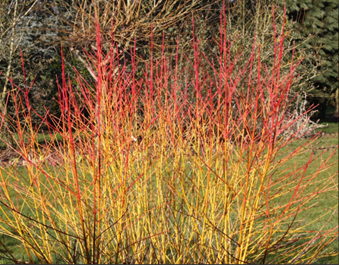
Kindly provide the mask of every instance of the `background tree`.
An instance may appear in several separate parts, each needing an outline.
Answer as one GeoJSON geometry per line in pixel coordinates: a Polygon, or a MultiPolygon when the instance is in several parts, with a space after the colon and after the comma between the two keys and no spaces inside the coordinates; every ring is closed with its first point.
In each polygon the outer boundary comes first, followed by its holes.
{"type": "Polygon", "coordinates": [[[13,139],[8,131],[11,127],[8,123],[7,116],[8,109],[7,100],[9,85],[9,80],[16,63],[14,58],[24,37],[22,32],[19,28],[30,21],[25,19],[34,8],[38,1],[30,1],[26,0],[22,1],[16,0],[5,0],[0,2],[0,14],[1,18],[0,23],[0,71],[5,73],[1,76],[0,83],[0,112],[3,119],[2,120],[1,135],[7,142],[13,143],[13,139]]]}
{"type": "Polygon", "coordinates": [[[313,90],[309,95],[310,99],[315,103],[319,104],[320,117],[324,118],[326,110],[326,106],[335,102],[336,108],[336,116],[339,117],[338,71],[338,1],[334,0],[303,1],[297,0],[286,0],[290,18],[297,22],[294,27],[300,32],[300,37],[298,41],[301,45],[309,50],[314,56],[319,58],[322,64],[316,65],[317,74],[312,81],[317,89],[313,90]],[[306,38],[311,35],[314,38],[306,38]]]}
{"type": "MultiPolygon", "coordinates": [[[[38,121],[38,115],[44,115],[47,107],[49,112],[55,115],[59,114],[58,104],[55,99],[57,95],[57,86],[56,77],[61,78],[60,40],[58,41],[63,33],[63,28],[68,27],[60,23],[58,16],[58,7],[52,5],[52,1],[47,0],[43,1],[20,1],[8,0],[1,2],[1,12],[6,15],[2,16],[0,47],[0,71],[4,72],[0,77],[2,105],[2,112],[7,117],[5,126],[2,127],[6,137],[10,139],[9,134],[6,132],[11,128],[9,118],[14,109],[14,105],[11,98],[5,103],[9,91],[12,91],[12,85],[7,78],[12,78],[13,83],[23,89],[25,82],[29,86],[34,81],[29,93],[30,103],[38,114],[32,113],[32,117],[34,124],[38,121]],[[25,81],[22,67],[22,58],[25,64],[26,79],[25,81]]],[[[20,91],[15,89],[16,93],[20,93],[20,91]]],[[[35,124],[37,126],[41,124],[35,124]]]]}
{"type": "Polygon", "coordinates": [[[62,36],[58,40],[63,43],[64,47],[69,48],[79,61],[83,63],[91,74],[94,79],[95,77],[82,54],[83,49],[90,51],[96,50],[95,43],[95,24],[97,19],[100,26],[102,36],[104,40],[104,49],[108,49],[111,43],[112,33],[114,37],[114,41],[118,46],[121,53],[121,59],[128,54],[130,48],[134,46],[134,38],[136,41],[136,45],[140,54],[149,50],[151,33],[152,32],[155,48],[160,50],[163,31],[178,23],[183,21],[194,12],[209,4],[209,1],[197,0],[192,0],[144,1],[131,1],[127,0],[109,1],[83,0],[54,0],[50,5],[57,9],[57,16],[61,24],[65,25],[62,36]]]}

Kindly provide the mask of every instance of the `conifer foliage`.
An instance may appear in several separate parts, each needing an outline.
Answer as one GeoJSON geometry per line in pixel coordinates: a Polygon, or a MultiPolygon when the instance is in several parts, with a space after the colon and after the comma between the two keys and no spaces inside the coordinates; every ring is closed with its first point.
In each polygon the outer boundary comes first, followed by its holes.
{"type": "Polygon", "coordinates": [[[339,8],[337,0],[320,0],[316,1],[308,0],[287,0],[287,8],[291,17],[297,22],[296,24],[300,31],[301,37],[300,42],[313,53],[315,57],[320,57],[321,65],[317,67],[318,74],[314,79],[314,83],[317,88],[309,97],[311,97],[317,102],[323,105],[328,104],[331,100],[333,103],[336,93],[336,112],[338,112],[339,110],[338,106],[339,102],[337,90],[338,90],[338,8],[339,8]],[[305,38],[311,35],[315,37],[305,40],[305,38]]]}

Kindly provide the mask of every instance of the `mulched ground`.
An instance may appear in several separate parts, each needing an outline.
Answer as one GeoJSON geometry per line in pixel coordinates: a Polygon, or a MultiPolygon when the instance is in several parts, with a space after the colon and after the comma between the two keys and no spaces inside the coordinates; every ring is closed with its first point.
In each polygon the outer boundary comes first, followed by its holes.
{"type": "MultiPolygon", "coordinates": [[[[11,166],[14,164],[16,166],[22,166],[26,164],[26,162],[24,158],[20,156],[20,154],[14,150],[10,149],[5,150],[7,149],[2,148],[1,150],[0,148],[0,167],[4,167],[11,166]]],[[[45,154],[44,156],[45,162],[52,165],[52,164],[56,165],[60,163],[62,158],[60,156],[59,158],[60,151],[59,153],[56,149],[55,152],[50,152],[49,154],[45,154]]],[[[323,133],[319,136],[322,138],[338,138],[338,133],[333,133],[329,134],[323,133]]],[[[328,149],[335,148],[339,145],[324,145],[320,147],[316,147],[315,149],[328,149]]]]}
{"type": "MultiPolygon", "coordinates": [[[[7,149],[7,150],[3,148],[4,149],[0,149],[0,167],[4,167],[16,165],[14,166],[25,166],[26,164],[26,159],[23,157],[16,151],[12,149],[7,149]]],[[[51,165],[56,165],[60,163],[62,158],[60,156],[60,152],[56,150],[54,152],[50,150],[48,154],[44,154],[44,162],[46,162],[51,165]]],[[[43,153],[43,148],[42,151],[43,153]]]]}
{"type": "MultiPolygon", "coordinates": [[[[0,166],[4,167],[12,164],[14,159],[18,158],[19,156],[15,151],[11,150],[0,150],[0,166]]],[[[21,158],[22,160],[24,159],[22,158],[21,158]]]]}

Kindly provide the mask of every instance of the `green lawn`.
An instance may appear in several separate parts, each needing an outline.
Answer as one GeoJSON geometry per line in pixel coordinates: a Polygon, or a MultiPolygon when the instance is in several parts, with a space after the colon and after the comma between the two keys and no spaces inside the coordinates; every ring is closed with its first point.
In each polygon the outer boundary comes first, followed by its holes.
{"type": "MultiPolygon", "coordinates": [[[[27,257],[26,253],[20,242],[15,239],[11,238],[2,234],[0,236],[0,241],[4,244],[5,244],[8,249],[9,250],[14,254],[16,259],[28,260],[24,257],[27,257]]],[[[3,256],[2,251],[3,253],[4,249],[0,243],[0,264],[7,264],[10,262],[9,261],[2,258],[3,256]]],[[[19,176],[27,177],[29,175],[27,175],[24,167],[20,167],[17,171],[19,176]]],[[[19,199],[19,203],[22,203],[22,199],[19,199]]],[[[0,216],[3,216],[3,213],[0,213],[0,216]]],[[[1,169],[4,173],[5,170],[1,168],[1,169]]],[[[3,175],[6,176],[6,173],[3,175]]]]}
{"type": "MultiPolygon", "coordinates": [[[[321,162],[325,160],[335,151],[335,152],[329,162],[332,166],[323,172],[322,171],[316,179],[321,180],[327,178],[331,175],[338,175],[338,151],[333,148],[338,146],[338,136],[326,136],[326,135],[316,140],[307,150],[287,162],[282,168],[288,170],[295,166],[306,164],[309,159],[312,152],[313,152],[313,157],[317,157],[310,165],[305,174],[317,171],[321,162]]],[[[318,200],[316,205],[306,212],[304,214],[308,221],[317,219],[320,216],[328,209],[332,207],[338,208],[338,179],[337,177],[335,183],[332,184],[337,188],[330,192],[319,194],[318,200]]],[[[338,264],[338,256],[333,256],[320,259],[315,264],[338,264]]],[[[308,230],[319,230],[329,217],[328,215],[310,225],[308,230]]],[[[338,225],[338,210],[324,228],[332,228],[338,225]]],[[[287,148],[293,150],[307,141],[307,139],[295,142],[289,145],[287,148]]],[[[338,252],[338,239],[332,243],[328,249],[328,252],[338,252]]],[[[315,188],[314,185],[310,185],[309,189],[315,188]]]]}
{"type": "Polygon", "coordinates": [[[324,134],[329,134],[338,133],[338,122],[330,121],[322,121],[324,122],[320,122],[318,123],[325,126],[325,127],[317,129],[316,131],[318,132],[319,131],[326,133],[324,134]]]}
{"type": "MultiPolygon", "coordinates": [[[[51,141],[52,137],[53,137],[54,140],[58,141],[62,140],[62,139],[61,135],[57,133],[51,136],[51,134],[50,136],[47,130],[46,132],[42,133],[38,133],[37,136],[37,142],[40,144],[45,143],[47,141],[51,141]]],[[[0,140],[0,149],[3,148],[7,145],[0,140]]],[[[16,132],[14,135],[15,140],[18,140],[19,138],[18,134],[16,132]]],[[[28,139],[26,135],[24,138],[26,144],[28,139]]]]}

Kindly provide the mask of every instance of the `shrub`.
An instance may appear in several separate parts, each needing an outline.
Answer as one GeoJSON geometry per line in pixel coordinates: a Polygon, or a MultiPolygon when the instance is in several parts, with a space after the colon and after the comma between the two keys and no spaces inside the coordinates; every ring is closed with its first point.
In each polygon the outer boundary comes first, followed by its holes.
{"type": "MultiPolygon", "coordinates": [[[[47,124],[51,141],[41,144],[37,143],[37,129],[31,124],[31,109],[28,99],[28,88],[24,91],[25,97],[16,99],[16,116],[11,117],[10,122],[16,125],[19,138],[17,151],[25,160],[25,175],[20,175],[17,166],[4,168],[1,172],[0,233],[17,239],[26,251],[28,262],[51,263],[301,263],[314,261],[328,244],[337,238],[337,227],[308,231],[307,226],[316,220],[304,221],[302,213],[309,209],[312,201],[321,193],[335,189],[333,176],[319,183],[316,176],[330,165],[324,160],[317,171],[306,174],[306,170],[313,159],[312,154],[307,164],[296,167],[288,173],[280,168],[311,143],[312,139],[302,146],[278,159],[276,157],[285,146],[295,140],[295,133],[283,138],[299,117],[289,116],[289,96],[297,63],[292,63],[288,73],[281,74],[284,31],[275,41],[272,73],[260,62],[260,49],[253,49],[246,66],[233,73],[239,57],[233,55],[221,22],[220,53],[214,61],[220,66],[209,76],[200,65],[199,41],[193,36],[194,60],[190,69],[179,72],[171,67],[166,56],[146,64],[144,77],[135,79],[136,58],[132,55],[132,72],[125,71],[126,67],[116,68],[119,59],[114,56],[114,44],[107,55],[103,53],[99,25],[96,26],[97,49],[95,54],[86,53],[89,57],[94,56],[97,64],[93,66],[96,77],[95,89],[78,75],[76,89],[63,72],[63,80],[59,87],[60,117],[42,117],[42,122],[47,124]],[[255,65],[259,71],[243,81],[242,74],[255,65]],[[195,91],[195,100],[187,101],[188,89],[195,91]],[[55,133],[61,134],[62,141],[55,140],[55,133]],[[109,66],[101,63],[107,59],[111,60],[109,66]],[[24,118],[23,126],[19,116],[24,118]]],[[[7,251],[6,259],[17,262],[18,258],[7,251]]]]}

